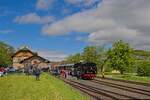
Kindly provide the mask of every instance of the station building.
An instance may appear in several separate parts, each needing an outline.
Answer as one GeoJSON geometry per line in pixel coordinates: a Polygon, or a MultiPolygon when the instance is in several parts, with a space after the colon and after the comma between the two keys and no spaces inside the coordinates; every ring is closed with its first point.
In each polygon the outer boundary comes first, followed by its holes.
{"type": "Polygon", "coordinates": [[[39,56],[37,52],[34,52],[27,48],[28,47],[24,47],[20,49],[15,52],[12,57],[13,62],[12,66],[16,69],[22,69],[28,66],[31,66],[35,64],[39,64],[37,65],[41,68],[46,68],[50,67],[50,61],[40,56],[39,56]]]}

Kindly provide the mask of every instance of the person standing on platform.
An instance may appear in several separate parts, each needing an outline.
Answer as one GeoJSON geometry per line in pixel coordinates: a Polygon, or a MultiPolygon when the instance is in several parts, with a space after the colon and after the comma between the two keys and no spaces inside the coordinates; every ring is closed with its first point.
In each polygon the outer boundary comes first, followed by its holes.
{"type": "Polygon", "coordinates": [[[77,80],[81,79],[80,78],[80,72],[81,71],[77,70],[77,80]]]}
{"type": "Polygon", "coordinates": [[[41,70],[40,69],[38,66],[34,66],[33,71],[34,75],[36,76],[36,80],[39,81],[40,79],[41,70]]]}

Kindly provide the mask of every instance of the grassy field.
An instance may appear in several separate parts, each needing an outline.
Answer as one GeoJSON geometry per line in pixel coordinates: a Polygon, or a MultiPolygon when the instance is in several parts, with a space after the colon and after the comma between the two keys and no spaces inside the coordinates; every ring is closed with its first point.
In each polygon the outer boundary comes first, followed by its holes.
{"type": "Polygon", "coordinates": [[[132,81],[141,82],[146,83],[150,83],[150,77],[143,77],[137,76],[134,74],[133,74],[128,73],[123,75],[119,74],[106,74],[106,77],[117,79],[127,80],[132,81]]]}
{"type": "Polygon", "coordinates": [[[22,74],[20,75],[13,74],[15,75],[9,75],[5,77],[0,77],[0,100],[89,100],[89,98],[80,94],[79,91],[73,89],[69,86],[67,85],[63,82],[62,81],[55,78],[54,77],[44,73],[42,75],[40,79],[40,81],[36,81],[34,76],[29,76],[29,77],[22,74]]]}

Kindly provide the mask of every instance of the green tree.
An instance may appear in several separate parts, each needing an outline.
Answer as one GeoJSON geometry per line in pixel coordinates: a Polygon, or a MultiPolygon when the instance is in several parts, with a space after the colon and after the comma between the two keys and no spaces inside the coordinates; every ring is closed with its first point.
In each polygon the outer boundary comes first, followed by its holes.
{"type": "Polygon", "coordinates": [[[5,42],[0,42],[0,66],[6,67],[12,64],[12,62],[11,55],[12,55],[14,51],[13,47],[9,46],[10,45],[3,43],[5,42]]]}
{"type": "Polygon", "coordinates": [[[108,51],[107,56],[108,54],[108,59],[110,63],[110,65],[113,69],[118,70],[119,70],[122,75],[124,72],[124,71],[128,70],[129,66],[130,68],[134,60],[132,56],[133,51],[132,48],[130,48],[129,44],[124,42],[121,40],[120,40],[114,43],[112,48],[108,51]]]}
{"type": "Polygon", "coordinates": [[[77,63],[81,61],[82,59],[82,55],[79,53],[78,53],[74,55],[69,55],[71,56],[67,57],[67,62],[72,63],[77,63]]]}
{"type": "Polygon", "coordinates": [[[87,46],[89,47],[85,47],[82,55],[83,55],[83,61],[88,62],[92,62],[98,64],[99,61],[98,56],[97,50],[95,46],[87,46]]]}
{"type": "Polygon", "coordinates": [[[147,60],[143,61],[145,60],[141,61],[136,62],[138,63],[137,71],[137,75],[142,76],[149,76],[150,78],[150,61],[145,61],[147,60]]]}
{"type": "Polygon", "coordinates": [[[106,56],[107,53],[105,49],[103,48],[105,47],[97,47],[97,52],[98,60],[97,65],[98,69],[100,72],[102,76],[103,79],[105,76],[104,77],[105,73],[104,75],[105,70],[105,66],[107,61],[107,54],[106,56]]]}
{"type": "Polygon", "coordinates": [[[5,48],[8,54],[11,55],[15,52],[14,48],[8,44],[5,43],[0,41],[0,48],[5,48]]]}

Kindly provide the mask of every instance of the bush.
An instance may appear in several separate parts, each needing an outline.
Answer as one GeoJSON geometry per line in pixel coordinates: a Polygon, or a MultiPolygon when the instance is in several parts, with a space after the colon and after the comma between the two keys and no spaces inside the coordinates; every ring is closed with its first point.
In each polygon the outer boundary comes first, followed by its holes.
{"type": "Polygon", "coordinates": [[[150,61],[143,61],[139,63],[137,70],[137,75],[140,76],[150,76],[150,61]]]}
{"type": "Polygon", "coordinates": [[[112,72],[114,70],[109,66],[105,66],[105,72],[112,72]]]}

